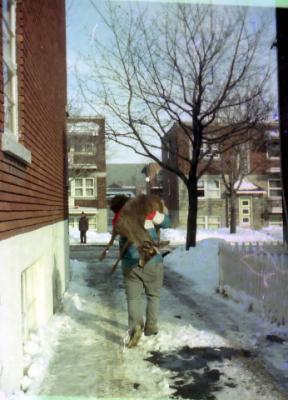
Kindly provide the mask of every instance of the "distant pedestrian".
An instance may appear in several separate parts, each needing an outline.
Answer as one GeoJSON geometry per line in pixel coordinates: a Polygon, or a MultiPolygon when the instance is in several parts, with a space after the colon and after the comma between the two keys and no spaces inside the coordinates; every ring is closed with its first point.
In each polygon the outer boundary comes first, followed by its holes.
{"type": "Polygon", "coordinates": [[[79,220],[79,224],[80,238],[81,243],[83,243],[85,244],[87,240],[86,234],[88,230],[89,226],[88,219],[83,211],[79,220]]]}

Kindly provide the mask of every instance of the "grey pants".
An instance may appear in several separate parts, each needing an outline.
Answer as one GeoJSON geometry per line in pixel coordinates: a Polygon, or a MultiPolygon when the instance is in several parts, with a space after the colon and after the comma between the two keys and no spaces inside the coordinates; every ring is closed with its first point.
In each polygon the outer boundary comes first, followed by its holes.
{"type": "Polygon", "coordinates": [[[144,312],[144,308],[143,299],[145,294],[147,300],[146,307],[146,313],[145,332],[157,332],[158,330],[157,322],[161,288],[163,284],[163,264],[160,263],[155,265],[146,265],[142,268],[137,266],[133,268],[123,268],[124,283],[125,287],[128,310],[128,321],[129,329],[133,330],[137,324],[144,327],[144,322],[143,318],[144,312]]]}

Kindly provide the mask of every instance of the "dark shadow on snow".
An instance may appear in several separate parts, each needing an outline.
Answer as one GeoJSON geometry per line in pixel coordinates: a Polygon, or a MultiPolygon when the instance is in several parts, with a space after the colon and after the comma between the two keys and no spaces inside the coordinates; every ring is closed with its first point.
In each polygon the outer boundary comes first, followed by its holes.
{"type": "Polygon", "coordinates": [[[180,397],[185,399],[206,400],[217,400],[213,393],[218,392],[227,387],[233,388],[237,386],[230,378],[216,368],[210,368],[209,363],[214,362],[222,363],[226,360],[232,360],[232,358],[248,358],[252,356],[251,352],[246,350],[221,347],[217,348],[209,347],[199,347],[191,348],[187,346],[169,353],[151,352],[151,356],[145,359],[161,368],[167,369],[175,373],[173,381],[170,385],[175,391],[172,397],[180,397]],[[221,375],[222,378],[220,382],[221,375]]]}

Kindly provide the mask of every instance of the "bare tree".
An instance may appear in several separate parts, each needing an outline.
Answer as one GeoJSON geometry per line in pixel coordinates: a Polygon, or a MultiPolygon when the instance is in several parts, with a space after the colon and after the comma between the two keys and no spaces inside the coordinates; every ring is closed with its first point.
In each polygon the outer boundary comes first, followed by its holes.
{"type": "Polygon", "coordinates": [[[197,182],[213,160],[213,152],[209,161],[204,164],[201,149],[204,141],[210,146],[217,143],[224,151],[243,142],[243,136],[253,127],[266,119],[270,108],[270,98],[268,94],[269,75],[268,60],[264,49],[269,50],[271,41],[267,41],[267,29],[259,15],[252,23],[248,9],[182,4],[154,5],[153,15],[150,8],[140,4],[121,6],[113,2],[109,3],[105,11],[99,9],[96,2],[90,0],[109,33],[105,38],[95,37],[96,56],[86,61],[91,68],[91,76],[78,77],[82,93],[91,107],[106,116],[106,131],[114,141],[134,149],[136,153],[147,156],[164,168],[177,175],[186,185],[188,196],[188,211],[186,248],[196,245],[197,197],[197,182]],[[175,121],[181,129],[190,149],[189,154],[183,154],[170,141],[165,139],[168,130],[175,121]],[[160,151],[167,151],[184,163],[184,169],[175,164],[162,162],[160,151]]]}

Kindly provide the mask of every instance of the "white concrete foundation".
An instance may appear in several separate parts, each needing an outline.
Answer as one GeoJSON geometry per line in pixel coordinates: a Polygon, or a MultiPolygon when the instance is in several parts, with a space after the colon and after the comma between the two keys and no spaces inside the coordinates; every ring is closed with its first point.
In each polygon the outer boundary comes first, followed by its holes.
{"type": "Polygon", "coordinates": [[[23,345],[29,333],[46,324],[55,311],[69,282],[69,254],[68,221],[62,221],[33,231],[0,241],[0,267],[1,271],[0,288],[0,389],[8,394],[19,389],[23,371],[22,365],[23,345]]]}

